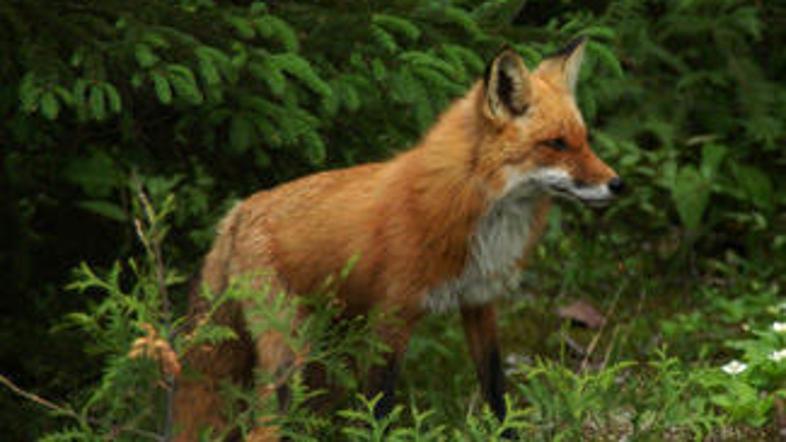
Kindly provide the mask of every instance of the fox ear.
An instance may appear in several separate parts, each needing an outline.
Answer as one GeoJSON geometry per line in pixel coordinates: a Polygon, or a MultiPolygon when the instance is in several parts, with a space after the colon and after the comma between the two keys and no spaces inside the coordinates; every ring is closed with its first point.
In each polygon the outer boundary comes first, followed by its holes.
{"type": "Polygon", "coordinates": [[[492,119],[510,118],[525,113],[528,106],[530,95],[530,85],[529,72],[520,56],[514,51],[510,49],[504,49],[491,62],[486,69],[484,80],[485,110],[492,119]]]}
{"type": "Polygon", "coordinates": [[[538,67],[538,71],[542,71],[548,76],[554,77],[562,81],[571,93],[575,93],[575,89],[577,83],[587,41],[586,37],[581,36],[568,43],[565,47],[554,54],[544,59],[538,67]]]}

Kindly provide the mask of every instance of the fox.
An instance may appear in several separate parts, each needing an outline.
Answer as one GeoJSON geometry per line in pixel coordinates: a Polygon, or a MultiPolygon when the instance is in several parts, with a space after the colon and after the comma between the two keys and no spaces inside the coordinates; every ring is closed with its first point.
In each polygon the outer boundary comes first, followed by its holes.
{"type": "MultiPolygon", "coordinates": [[[[580,36],[530,70],[515,49],[504,47],[488,64],[483,76],[445,110],[417,144],[388,160],[314,174],[254,194],[236,205],[219,224],[213,246],[205,258],[199,275],[201,283],[214,293],[223,292],[233,278],[266,270],[253,284],[294,297],[315,293],[328,276],[337,275],[351,258],[358,258],[335,292],[350,316],[365,315],[373,309],[394,312],[397,321],[376,331],[389,350],[383,364],[369,372],[370,396],[381,395],[374,412],[378,418],[392,411],[397,376],[415,324],[430,312],[458,311],[483,398],[499,420],[505,420],[505,384],[497,326],[497,301],[517,289],[527,258],[546,227],[548,213],[554,198],[572,199],[593,207],[606,206],[621,194],[625,185],[619,175],[592,151],[575,93],[587,40],[580,36]]],[[[187,354],[185,360],[200,376],[178,378],[174,399],[174,417],[180,442],[196,440],[200,428],[224,428],[227,424],[218,384],[224,380],[243,381],[255,367],[266,373],[284,373],[295,358],[283,331],[268,331],[251,336],[248,300],[224,309],[217,319],[235,329],[241,338],[187,354]]],[[[278,440],[274,430],[261,421],[248,440],[278,440]]],[[[191,296],[191,310],[194,315],[206,309],[204,298],[191,296]]],[[[276,391],[279,402],[286,399],[284,385],[276,391]]],[[[260,386],[258,394],[266,400],[272,392],[260,386]]],[[[264,306],[265,297],[252,301],[264,306]]]]}

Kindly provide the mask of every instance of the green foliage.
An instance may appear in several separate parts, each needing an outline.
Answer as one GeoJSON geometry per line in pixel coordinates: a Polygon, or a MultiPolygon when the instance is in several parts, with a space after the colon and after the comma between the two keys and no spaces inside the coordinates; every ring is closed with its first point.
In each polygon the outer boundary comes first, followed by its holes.
{"type": "MultiPolygon", "coordinates": [[[[392,440],[488,440],[508,425],[525,434],[571,438],[614,427],[643,438],[716,436],[737,425],[765,428],[772,423],[783,380],[780,366],[767,357],[784,344],[771,328],[786,247],[784,155],[786,88],[782,81],[786,58],[779,50],[786,8],[775,2],[697,1],[408,1],[380,4],[321,0],[316,2],[118,1],[33,1],[0,3],[1,139],[4,145],[0,230],[7,233],[0,256],[8,284],[0,345],[0,365],[21,374],[23,382],[76,405],[70,422],[42,417],[3,397],[0,407],[18,439],[73,440],[117,436],[138,438],[128,428],[165,434],[166,389],[158,387],[162,368],[149,360],[128,358],[129,349],[148,324],[178,352],[197,342],[214,343],[233,338],[231,330],[209,324],[197,330],[190,344],[176,337],[184,300],[183,273],[193,271],[212,237],[215,221],[239,197],[313,171],[384,159],[416,141],[450,102],[481,76],[486,62],[505,42],[519,50],[530,68],[576,34],[591,37],[577,96],[596,151],[624,177],[630,192],[602,216],[573,208],[555,210],[545,244],[535,252],[532,287],[557,299],[517,304],[502,322],[538,333],[518,337],[544,359],[523,367],[527,382],[511,389],[511,422],[502,426],[481,409],[456,323],[430,322],[409,351],[416,361],[434,360],[405,374],[402,408],[386,422],[371,422],[366,398],[345,404],[344,418],[314,416],[304,405],[313,394],[294,376],[294,410],[283,428],[308,428],[307,440],[324,434],[374,441],[385,424],[392,440]],[[580,295],[614,307],[610,292],[629,316],[617,318],[604,365],[593,372],[562,359],[563,338],[527,317],[534,310],[551,319],[551,303],[580,295]],[[744,361],[749,369],[734,378],[716,369],[734,356],[744,361]],[[70,286],[84,294],[62,293],[69,270],[82,261],[70,286]],[[154,211],[136,195],[142,186],[162,210],[154,211]],[[657,353],[666,344],[685,364],[657,353]],[[620,377],[628,382],[619,397],[612,394],[620,377]],[[450,376],[433,376],[445,367],[460,367],[450,376]],[[136,217],[148,242],[140,244],[136,217]],[[56,326],[67,311],[69,327],[56,326]]],[[[337,347],[376,354],[380,350],[357,323],[345,334],[329,329],[327,312],[309,327],[337,347]]],[[[361,387],[342,354],[323,347],[312,357],[332,361],[333,376],[353,392],[361,387]]],[[[238,421],[246,425],[254,418],[238,411],[238,421]]],[[[237,391],[240,401],[254,402],[248,392],[237,391]]],[[[229,298],[249,295],[241,286],[229,298]]]]}
{"type": "Polygon", "coordinates": [[[786,357],[786,323],[782,322],[784,315],[784,307],[776,295],[777,287],[761,287],[755,296],[734,300],[720,299],[714,302],[722,318],[729,323],[744,323],[744,333],[727,338],[724,343],[728,347],[737,350],[742,362],[735,359],[724,365],[721,370],[713,370],[713,376],[709,376],[703,380],[706,386],[712,390],[711,399],[715,404],[726,411],[732,420],[758,427],[763,426],[769,421],[776,398],[783,398],[785,393],[786,367],[783,362],[786,357]]]}
{"type": "Polygon", "coordinates": [[[79,431],[71,428],[47,436],[44,440],[93,440],[105,437],[151,436],[160,431],[166,434],[171,430],[160,418],[161,412],[167,405],[166,392],[171,390],[173,373],[171,340],[179,323],[173,320],[167,292],[168,288],[182,282],[181,276],[163,267],[161,246],[168,232],[166,221],[174,208],[174,200],[170,197],[163,201],[160,211],[155,210],[139,187],[141,207],[137,211],[143,218],[136,219],[137,233],[147,252],[147,259],[140,262],[130,258],[123,266],[118,261],[105,275],[98,274],[84,262],[76,269],[73,282],[66,288],[82,293],[102,293],[102,298],[85,312],[69,313],[62,327],[76,327],[91,339],[85,349],[89,353],[103,356],[105,361],[100,381],[89,389],[69,416],[77,421],[79,431]],[[130,287],[125,284],[124,271],[132,275],[130,287]],[[152,345],[163,345],[163,350],[154,353],[152,345]],[[142,331],[146,336],[140,338],[142,331]]]}
{"type": "Polygon", "coordinates": [[[702,150],[702,159],[699,169],[690,164],[685,165],[680,167],[673,178],[671,190],[676,209],[684,226],[691,231],[697,231],[702,224],[702,219],[708,205],[714,182],[720,165],[725,157],[728,150],[725,146],[716,144],[705,144],[702,150]]]}
{"type": "Polygon", "coordinates": [[[706,373],[699,371],[691,372],[675,358],[670,358],[661,353],[648,364],[651,371],[647,376],[641,376],[642,371],[635,362],[623,361],[596,371],[577,373],[567,367],[552,362],[540,361],[533,366],[522,365],[518,369],[527,381],[517,384],[523,396],[532,402],[530,430],[527,440],[602,440],[609,437],[615,440],[630,438],[649,440],[661,440],[671,432],[683,434],[685,441],[689,437],[699,440],[715,426],[723,422],[722,418],[714,415],[705,388],[706,373]]]}

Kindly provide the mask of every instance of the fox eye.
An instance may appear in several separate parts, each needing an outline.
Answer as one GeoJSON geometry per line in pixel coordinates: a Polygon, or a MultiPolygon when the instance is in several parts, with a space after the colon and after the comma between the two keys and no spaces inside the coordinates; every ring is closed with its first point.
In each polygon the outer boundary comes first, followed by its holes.
{"type": "Polygon", "coordinates": [[[551,139],[545,141],[544,144],[549,147],[555,150],[560,151],[564,151],[568,149],[568,145],[563,137],[551,139]]]}

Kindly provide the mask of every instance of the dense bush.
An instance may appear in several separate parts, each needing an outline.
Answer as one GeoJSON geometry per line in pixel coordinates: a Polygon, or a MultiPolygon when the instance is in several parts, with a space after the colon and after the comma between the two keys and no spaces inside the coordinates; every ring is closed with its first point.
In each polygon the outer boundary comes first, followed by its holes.
{"type": "MultiPolygon", "coordinates": [[[[313,171],[386,158],[416,141],[440,111],[480,76],[486,61],[506,42],[514,46],[530,65],[579,33],[591,37],[578,95],[597,152],[624,176],[631,190],[624,200],[602,215],[571,207],[555,212],[546,242],[536,252],[532,282],[538,299],[513,305],[505,319],[511,348],[547,358],[524,363],[520,386],[513,389],[512,407],[532,405],[511,424],[545,439],[586,435],[610,425],[644,434],[737,434],[734,425],[767,426],[776,421],[784,372],[773,363],[782,338],[768,326],[783,315],[777,308],[786,241],[784,152],[786,100],[784,40],[786,8],[776,2],[599,0],[586,2],[537,0],[350,2],[143,1],[0,1],[0,102],[4,168],[0,178],[3,243],[0,260],[7,277],[0,321],[0,367],[21,386],[75,405],[78,425],[43,413],[31,402],[0,395],[0,425],[18,439],[34,438],[67,425],[77,434],[105,434],[127,428],[166,433],[157,409],[140,405],[164,392],[151,386],[161,371],[125,356],[148,323],[167,339],[183,310],[186,275],[194,271],[212,236],[212,226],[233,200],[249,193],[313,171]],[[564,332],[549,311],[554,303],[585,296],[603,305],[614,325],[587,338],[589,352],[580,365],[564,355],[564,332]],[[150,254],[132,221],[140,216],[157,236],[169,232],[163,255],[150,254]],[[732,382],[714,367],[734,356],[746,360],[750,369],[732,382]],[[138,207],[140,188],[169,216],[161,226],[138,207]],[[130,384],[139,404],[119,403],[111,393],[130,384]],[[155,269],[177,269],[161,283],[155,269]],[[627,381],[620,396],[611,387],[620,379],[627,381]],[[586,369],[599,356],[604,371],[586,369]],[[69,282],[84,293],[64,291],[69,282]],[[90,268],[108,269],[100,278],[90,268]]],[[[432,379],[436,364],[466,365],[459,332],[442,316],[426,323],[409,353],[426,365],[406,368],[403,402],[409,406],[394,425],[403,441],[416,433],[429,440],[457,437],[482,440],[500,427],[474,408],[472,372],[459,370],[453,379],[432,379]]],[[[361,403],[343,415],[346,436],[363,440],[366,426],[350,424],[366,418],[361,403]]]]}

